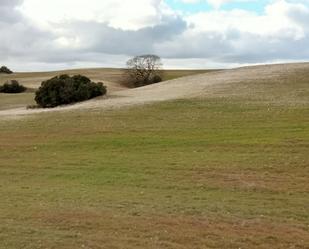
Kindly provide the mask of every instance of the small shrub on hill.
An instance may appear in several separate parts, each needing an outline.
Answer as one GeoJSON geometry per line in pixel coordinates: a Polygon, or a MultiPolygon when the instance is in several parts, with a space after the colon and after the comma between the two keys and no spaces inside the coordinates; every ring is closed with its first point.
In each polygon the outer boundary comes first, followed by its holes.
{"type": "Polygon", "coordinates": [[[68,75],[61,75],[43,82],[42,82],[41,86],[36,92],[35,96],[35,100],[39,106],[46,108],[51,107],[55,107],[61,105],[73,103],[90,99],[99,96],[105,95],[107,91],[105,86],[101,83],[94,83],[88,78],[84,76],[80,75],[76,75],[71,77],[68,75]]]}
{"type": "Polygon", "coordinates": [[[10,69],[5,66],[2,66],[0,69],[0,73],[11,74],[13,73],[10,69]]]}
{"type": "Polygon", "coordinates": [[[7,82],[2,86],[0,86],[0,92],[3,93],[20,93],[25,91],[26,89],[27,88],[20,84],[19,83],[19,82],[15,80],[12,80],[7,82]]]}

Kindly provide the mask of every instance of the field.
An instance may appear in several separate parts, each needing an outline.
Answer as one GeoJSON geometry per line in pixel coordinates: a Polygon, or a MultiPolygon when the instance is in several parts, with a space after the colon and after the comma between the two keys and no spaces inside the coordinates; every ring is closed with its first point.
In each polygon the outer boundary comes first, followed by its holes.
{"type": "MultiPolygon", "coordinates": [[[[7,109],[16,108],[29,105],[34,105],[34,94],[35,90],[39,87],[42,81],[46,80],[58,75],[63,74],[67,74],[72,75],[81,74],[91,78],[93,81],[97,82],[102,81],[108,88],[109,92],[115,92],[126,89],[126,81],[124,77],[125,70],[121,69],[95,68],[93,69],[83,69],[69,70],[49,72],[15,73],[10,75],[4,74],[0,74],[0,85],[4,83],[8,80],[14,79],[19,81],[23,85],[30,89],[27,93],[21,94],[17,96],[4,94],[0,94],[0,110],[7,109]]],[[[216,71],[214,70],[164,70],[162,75],[164,81],[186,76],[216,71]]]]}
{"type": "MultiPolygon", "coordinates": [[[[227,84],[197,88],[199,93],[194,97],[187,97],[152,103],[114,108],[78,108],[63,111],[40,113],[24,116],[0,117],[0,248],[23,248],[27,249],[46,248],[68,249],[83,248],[238,248],[309,248],[309,65],[305,64],[264,78],[254,79],[251,73],[249,78],[236,78],[245,70],[217,73],[205,77],[210,83],[210,78],[226,76],[233,81],[227,84]]],[[[201,81],[202,76],[192,76],[192,80],[201,81]]],[[[190,78],[169,83],[177,85],[190,78]]],[[[162,86],[158,86],[144,91],[155,91],[162,86]]],[[[10,105],[14,106],[18,101],[11,100],[10,105]]],[[[161,88],[168,89],[168,81],[161,88]]],[[[20,98],[27,98],[26,94],[20,98]]]]}

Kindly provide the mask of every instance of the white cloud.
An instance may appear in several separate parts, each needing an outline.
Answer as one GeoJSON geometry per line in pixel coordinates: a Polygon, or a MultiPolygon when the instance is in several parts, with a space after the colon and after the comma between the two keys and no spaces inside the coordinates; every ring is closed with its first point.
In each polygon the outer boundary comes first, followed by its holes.
{"type": "Polygon", "coordinates": [[[208,2],[209,3],[215,7],[217,9],[218,9],[224,4],[234,2],[248,2],[257,1],[255,0],[207,0],[208,2]]]}
{"type": "Polygon", "coordinates": [[[259,15],[248,11],[239,10],[227,11],[217,11],[194,14],[185,18],[191,28],[187,30],[174,41],[168,41],[156,45],[156,51],[165,51],[165,57],[173,58],[177,56],[184,58],[207,58],[212,61],[226,63],[250,63],[269,62],[281,60],[298,59],[309,59],[309,47],[306,45],[309,40],[309,8],[302,4],[292,3],[282,0],[280,0],[268,5],[263,15],[259,15]]]}
{"type": "MultiPolygon", "coordinates": [[[[303,0],[273,0],[265,9],[263,15],[251,11],[237,10],[224,11],[220,9],[184,15],[176,14],[161,0],[44,0],[0,0],[0,60],[2,64],[12,65],[18,69],[27,69],[31,66],[54,69],[61,67],[89,66],[98,65],[107,66],[124,65],[127,58],[133,55],[145,53],[155,53],[163,57],[168,67],[175,65],[183,68],[187,67],[216,66],[228,66],[252,63],[261,63],[279,61],[304,60],[309,59],[309,8],[307,2],[303,0]]],[[[227,1],[215,1],[219,4],[227,1]]]]}
{"type": "Polygon", "coordinates": [[[34,0],[25,0],[20,9],[27,17],[44,26],[56,23],[76,21],[95,21],[103,23],[107,23],[112,27],[127,29],[136,29],[157,24],[165,11],[167,11],[167,7],[162,0],[86,0],[88,1],[80,0],[54,0],[50,1],[34,0]]]}
{"type": "Polygon", "coordinates": [[[194,3],[206,2],[210,4],[215,8],[218,9],[223,5],[228,3],[237,2],[249,2],[258,1],[256,0],[179,0],[183,2],[183,3],[196,4],[194,3]]]}
{"type": "Polygon", "coordinates": [[[182,2],[191,4],[200,2],[202,0],[181,0],[182,2]]]}
{"type": "Polygon", "coordinates": [[[305,11],[309,9],[303,5],[293,4],[280,0],[268,5],[265,10],[265,14],[261,15],[255,14],[257,13],[241,10],[207,12],[190,15],[187,19],[188,23],[194,26],[195,32],[217,32],[224,34],[231,30],[236,30],[243,33],[250,33],[263,36],[270,36],[277,37],[289,35],[291,39],[299,39],[305,36],[304,30],[302,26],[298,24],[289,16],[289,12],[294,11],[305,11]]]}

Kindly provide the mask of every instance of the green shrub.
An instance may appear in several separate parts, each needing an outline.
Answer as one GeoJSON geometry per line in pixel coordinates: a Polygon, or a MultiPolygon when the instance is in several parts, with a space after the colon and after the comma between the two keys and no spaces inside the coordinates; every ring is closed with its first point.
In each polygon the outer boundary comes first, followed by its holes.
{"type": "Polygon", "coordinates": [[[12,80],[7,82],[2,86],[0,86],[0,92],[3,93],[20,93],[25,91],[26,90],[26,86],[25,88],[24,86],[19,84],[19,82],[15,80],[12,80]]]}
{"type": "Polygon", "coordinates": [[[61,75],[43,82],[42,82],[41,86],[36,92],[35,96],[35,100],[39,106],[46,108],[47,107],[55,107],[61,105],[73,103],[90,99],[99,96],[105,95],[107,91],[105,86],[101,83],[94,83],[88,78],[84,76],[80,75],[76,75],[72,77],[68,75],[61,75]]]}
{"type": "Polygon", "coordinates": [[[5,66],[2,66],[0,69],[0,73],[11,74],[13,73],[10,69],[5,66]]]}

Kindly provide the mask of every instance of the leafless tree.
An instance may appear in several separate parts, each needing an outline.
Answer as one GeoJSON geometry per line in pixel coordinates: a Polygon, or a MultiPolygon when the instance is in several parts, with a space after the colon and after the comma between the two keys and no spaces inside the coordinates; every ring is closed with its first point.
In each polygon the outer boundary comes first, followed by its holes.
{"type": "Polygon", "coordinates": [[[160,82],[161,80],[161,73],[162,63],[160,57],[156,55],[139,55],[141,56],[136,56],[133,58],[127,61],[127,73],[129,77],[131,82],[133,83],[135,87],[138,87],[154,83],[160,82]]]}

